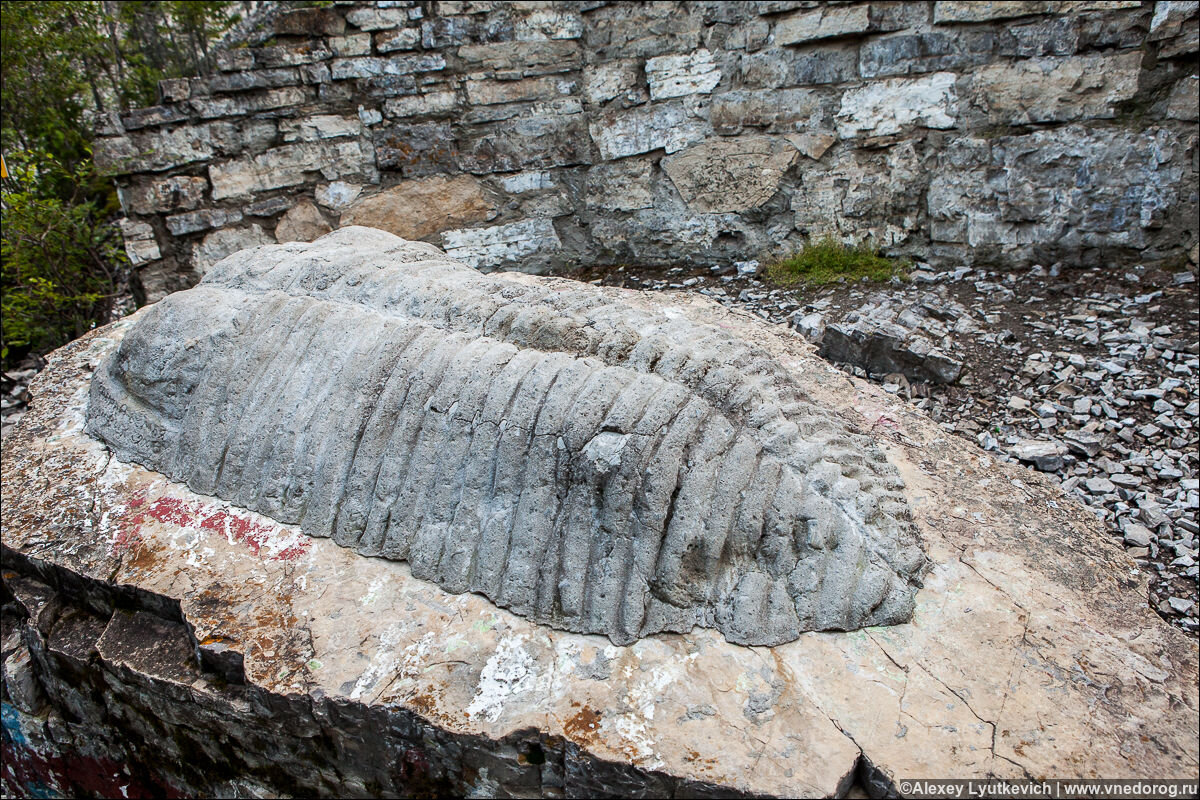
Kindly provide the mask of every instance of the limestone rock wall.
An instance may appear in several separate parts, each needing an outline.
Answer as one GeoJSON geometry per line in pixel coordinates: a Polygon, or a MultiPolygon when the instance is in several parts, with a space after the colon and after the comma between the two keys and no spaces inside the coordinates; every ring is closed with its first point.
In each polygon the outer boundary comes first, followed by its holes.
{"type": "Polygon", "coordinates": [[[160,105],[106,120],[94,154],[100,167],[116,175],[127,217],[122,228],[148,300],[194,283],[215,261],[240,248],[277,241],[310,240],[341,224],[363,224],[431,242],[478,268],[564,271],[579,263],[712,264],[789,252],[808,235],[870,236],[893,251],[937,264],[1002,263],[1118,264],[1183,259],[1197,241],[1197,8],[1189,2],[914,2],[826,3],[761,0],[754,2],[343,2],[279,13],[273,43],[224,52],[212,77],[163,81],[160,105]]]}

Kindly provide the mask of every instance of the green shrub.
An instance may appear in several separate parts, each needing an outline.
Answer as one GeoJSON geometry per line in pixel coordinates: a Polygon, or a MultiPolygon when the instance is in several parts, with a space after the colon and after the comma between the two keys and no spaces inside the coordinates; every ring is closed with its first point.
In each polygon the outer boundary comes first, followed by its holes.
{"type": "Polygon", "coordinates": [[[823,285],[840,281],[856,281],[864,278],[880,282],[887,281],[894,277],[905,279],[907,264],[882,256],[877,249],[865,241],[853,246],[847,245],[831,237],[826,237],[819,240],[807,242],[796,254],[768,266],[767,275],[775,283],[787,286],[802,284],[813,285],[823,285]]]}
{"type": "Polygon", "coordinates": [[[68,342],[107,320],[126,260],[119,231],[104,219],[106,209],[98,208],[98,201],[81,199],[95,186],[89,161],[70,171],[47,155],[15,152],[5,157],[11,176],[5,180],[2,196],[2,233],[0,237],[0,304],[2,311],[0,358],[6,365],[30,352],[41,354],[68,342]]]}

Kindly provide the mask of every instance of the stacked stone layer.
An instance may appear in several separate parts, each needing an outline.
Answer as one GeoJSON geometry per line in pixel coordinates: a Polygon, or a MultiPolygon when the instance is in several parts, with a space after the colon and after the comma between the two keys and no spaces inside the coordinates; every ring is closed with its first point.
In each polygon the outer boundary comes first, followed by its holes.
{"type": "Polygon", "coordinates": [[[938,264],[1115,264],[1182,259],[1196,244],[1197,11],[1194,4],[1174,2],[879,2],[839,5],[765,0],[758,2],[345,3],[281,14],[274,44],[225,51],[211,77],[163,81],[162,104],[107,121],[95,149],[98,164],[117,176],[126,213],[125,240],[148,300],[193,284],[216,260],[243,247],[274,241],[310,240],[339,225],[364,224],[434,243],[479,269],[565,270],[580,263],[714,264],[791,252],[808,236],[870,237],[891,251],[938,264]]]}

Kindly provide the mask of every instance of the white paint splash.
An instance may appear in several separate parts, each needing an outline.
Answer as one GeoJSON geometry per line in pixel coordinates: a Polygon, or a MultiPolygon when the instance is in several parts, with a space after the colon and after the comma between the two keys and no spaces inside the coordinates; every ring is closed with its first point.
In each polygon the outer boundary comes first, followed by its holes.
{"type": "Polygon", "coordinates": [[[521,644],[527,636],[523,635],[507,636],[500,640],[495,651],[486,663],[482,671],[476,693],[465,713],[472,717],[481,717],[489,721],[495,721],[502,713],[505,702],[511,698],[536,688],[537,677],[534,660],[521,644]]]}

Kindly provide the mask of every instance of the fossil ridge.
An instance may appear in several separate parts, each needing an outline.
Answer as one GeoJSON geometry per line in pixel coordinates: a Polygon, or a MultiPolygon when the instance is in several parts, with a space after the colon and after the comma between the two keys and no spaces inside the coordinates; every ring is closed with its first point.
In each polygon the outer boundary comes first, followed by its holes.
{"type": "Polygon", "coordinates": [[[916,583],[926,565],[896,473],[870,439],[808,399],[800,382],[769,355],[725,332],[581,283],[481,273],[447,259],[439,249],[370,229],[347,226],[312,243],[260,247],[227,257],[192,290],[171,295],[149,311],[96,373],[91,389],[86,427],[122,460],[137,462],[208,493],[372,556],[407,560],[414,574],[453,592],[477,592],[521,615],[557,628],[606,635],[620,645],[657,632],[714,627],[732,642],[769,646],[796,639],[801,632],[899,623],[910,619],[916,583]]]}

